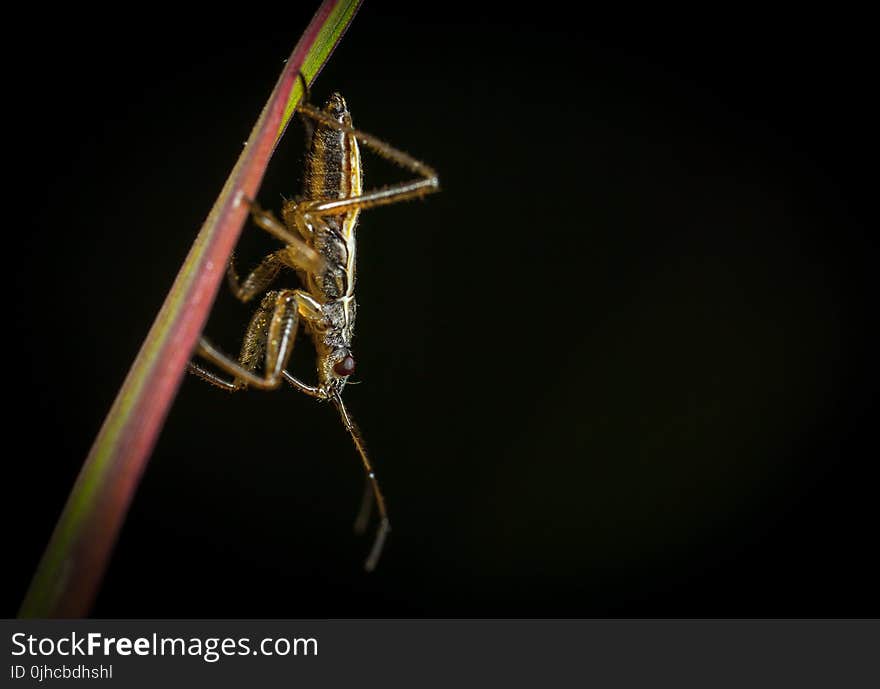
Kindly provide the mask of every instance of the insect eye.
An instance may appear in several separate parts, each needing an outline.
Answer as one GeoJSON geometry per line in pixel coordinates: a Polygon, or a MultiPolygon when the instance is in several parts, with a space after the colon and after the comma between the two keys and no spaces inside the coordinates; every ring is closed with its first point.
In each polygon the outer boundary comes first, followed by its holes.
{"type": "Polygon", "coordinates": [[[340,376],[348,376],[353,374],[356,366],[354,358],[350,355],[347,355],[334,365],[333,369],[336,374],[340,376]]]}

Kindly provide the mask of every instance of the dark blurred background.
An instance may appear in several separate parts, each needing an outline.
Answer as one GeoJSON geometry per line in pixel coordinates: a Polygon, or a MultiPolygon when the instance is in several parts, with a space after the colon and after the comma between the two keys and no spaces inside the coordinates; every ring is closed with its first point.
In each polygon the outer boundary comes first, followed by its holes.
{"type": "MultiPolygon", "coordinates": [[[[440,172],[443,194],[363,214],[359,234],[358,385],[345,390],[350,409],[364,431],[390,505],[394,529],[377,572],[361,571],[371,540],[350,530],[363,487],[359,461],[334,411],[291,390],[229,396],[195,379],[185,379],[135,499],[93,614],[100,617],[880,616],[877,588],[877,457],[872,408],[877,371],[867,335],[877,312],[868,292],[874,256],[866,201],[874,181],[871,49],[864,18],[673,13],[615,18],[547,5],[502,12],[443,4],[433,14],[368,0],[312,90],[315,101],[341,90],[359,126],[429,162],[440,172]]],[[[13,188],[7,187],[7,344],[8,453],[2,467],[6,501],[3,614],[13,616],[83,460],[160,305],[290,52],[318,3],[187,20],[157,10],[127,17],[48,14],[20,25],[33,39],[9,63],[6,108],[19,122],[8,131],[13,188]]],[[[269,208],[299,191],[303,132],[295,121],[271,165],[260,199],[269,208]]],[[[217,344],[235,353],[251,312],[222,291],[207,329],[217,344]]],[[[275,243],[251,225],[238,249],[244,271],[275,243]]],[[[380,159],[366,157],[369,184],[395,182],[402,174],[380,159]]],[[[303,338],[291,368],[312,380],[313,351],[303,338]]]]}

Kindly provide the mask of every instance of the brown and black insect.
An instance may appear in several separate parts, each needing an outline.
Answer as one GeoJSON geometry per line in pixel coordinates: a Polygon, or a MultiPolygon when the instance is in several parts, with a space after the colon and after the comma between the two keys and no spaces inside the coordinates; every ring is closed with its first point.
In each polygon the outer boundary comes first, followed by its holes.
{"type": "Polygon", "coordinates": [[[312,124],[302,198],[283,203],[281,221],[251,202],[253,222],[283,242],[285,246],[271,253],[241,282],[231,260],[227,274],[232,293],[245,303],[263,293],[262,300],[247,329],[237,361],[218,350],[207,338],[201,337],[195,353],[233,378],[229,380],[193,360],[188,370],[228,392],[252,387],[267,390],[277,388],[283,379],[302,392],[317,399],[333,401],[360,455],[368,481],[356,528],[364,531],[374,500],[380,517],[374,543],[364,567],[368,570],[375,568],[390,526],[385,501],[359,431],[343,403],[342,392],[356,365],[351,349],[356,313],[355,291],[356,227],[360,210],[417,198],[439,190],[438,179],[433,169],[382,141],[353,128],[346,101],[335,92],[321,110],[305,100],[297,108],[304,121],[312,124]],[[420,176],[417,180],[364,192],[359,144],[420,176]],[[296,378],[286,370],[300,324],[311,337],[316,351],[317,385],[311,385],[296,378]],[[296,270],[301,288],[267,290],[284,266],[296,270]],[[262,376],[256,372],[261,360],[265,363],[262,376]]]}

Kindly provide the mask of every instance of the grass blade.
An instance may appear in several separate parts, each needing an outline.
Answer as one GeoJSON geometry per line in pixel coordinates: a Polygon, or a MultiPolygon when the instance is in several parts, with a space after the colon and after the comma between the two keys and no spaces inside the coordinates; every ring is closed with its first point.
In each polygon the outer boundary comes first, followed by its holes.
{"type": "Polygon", "coordinates": [[[311,83],[324,65],[356,13],[361,0],[324,0],[294,49],[239,158],[183,264],[160,311],[137,356],[79,474],[20,609],[19,617],[81,617],[87,615],[96,595],[120,529],[137,486],[182,379],[188,359],[207,320],[227,264],[249,211],[242,198],[255,198],[269,160],[302,95],[299,72],[311,83]]]}

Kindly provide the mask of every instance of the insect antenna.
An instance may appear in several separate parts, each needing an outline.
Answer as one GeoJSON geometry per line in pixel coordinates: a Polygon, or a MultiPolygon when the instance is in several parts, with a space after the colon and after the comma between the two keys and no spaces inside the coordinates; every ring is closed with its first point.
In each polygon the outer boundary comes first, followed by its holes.
{"type": "MultiPolygon", "coordinates": [[[[379,521],[373,546],[364,564],[366,571],[371,571],[375,568],[383,549],[385,540],[390,529],[390,525],[385,502],[373,469],[367,454],[363,438],[359,430],[352,420],[339,394],[334,394],[332,399],[339,412],[344,425],[350,434],[361,459],[378,512],[379,521]]],[[[372,501],[364,500],[356,523],[356,527],[362,523],[365,527],[372,501]]]]}
{"type": "Polygon", "coordinates": [[[360,507],[357,516],[353,523],[353,529],[356,534],[362,534],[366,531],[372,511],[374,499],[372,483],[368,477],[365,482],[363,494],[360,507]]]}

